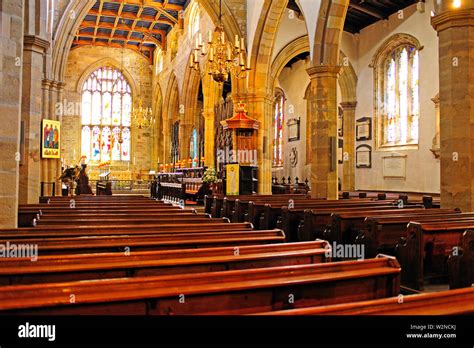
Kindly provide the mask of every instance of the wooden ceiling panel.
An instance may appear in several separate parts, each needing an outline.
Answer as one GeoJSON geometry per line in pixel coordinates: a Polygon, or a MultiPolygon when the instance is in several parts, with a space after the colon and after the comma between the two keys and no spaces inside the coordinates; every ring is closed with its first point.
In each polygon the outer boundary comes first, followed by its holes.
{"type": "Polygon", "coordinates": [[[349,8],[347,13],[344,30],[351,33],[357,33],[364,28],[380,20],[386,19],[391,15],[402,9],[420,1],[421,0],[350,0],[349,8]]]}
{"type": "Polygon", "coordinates": [[[87,45],[94,45],[104,47],[125,47],[138,52],[151,61],[153,56],[153,51],[158,47],[165,49],[166,35],[174,26],[180,22],[179,13],[187,7],[188,0],[97,0],[79,27],[72,48],[87,45]]]}

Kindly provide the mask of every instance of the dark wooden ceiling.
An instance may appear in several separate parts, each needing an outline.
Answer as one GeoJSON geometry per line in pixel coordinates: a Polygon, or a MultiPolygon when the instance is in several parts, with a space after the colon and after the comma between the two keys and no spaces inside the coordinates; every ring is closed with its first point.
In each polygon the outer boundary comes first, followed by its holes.
{"type": "Polygon", "coordinates": [[[76,34],[72,47],[88,45],[112,47],[124,47],[136,51],[151,61],[153,56],[153,52],[156,47],[164,48],[166,44],[166,36],[169,32],[181,19],[179,13],[187,6],[188,0],[97,0],[81,24],[76,34]]]}
{"type": "MultiPolygon", "coordinates": [[[[421,0],[350,0],[350,3],[346,18],[344,29],[346,32],[357,33],[364,28],[380,20],[387,19],[391,15],[411,5],[420,1],[421,0]]],[[[287,7],[292,10],[300,14],[302,13],[296,1],[297,0],[289,0],[287,7]]]]}
{"type": "Polygon", "coordinates": [[[387,19],[391,15],[415,3],[419,2],[419,0],[350,0],[350,3],[346,18],[344,30],[351,33],[357,33],[364,28],[380,20],[387,19]]]}

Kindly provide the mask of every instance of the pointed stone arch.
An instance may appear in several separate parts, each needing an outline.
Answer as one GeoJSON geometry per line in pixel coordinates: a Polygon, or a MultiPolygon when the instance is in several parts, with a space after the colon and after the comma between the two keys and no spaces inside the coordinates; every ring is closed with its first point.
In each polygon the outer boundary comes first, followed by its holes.
{"type": "Polygon", "coordinates": [[[132,91],[132,97],[134,97],[141,94],[136,81],[127,69],[121,66],[121,63],[114,59],[109,57],[105,57],[107,58],[100,59],[88,66],[83,72],[79,78],[76,85],[76,91],[81,94],[82,88],[84,83],[94,71],[101,67],[109,66],[114,68],[121,72],[129,84],[132,91]]]}

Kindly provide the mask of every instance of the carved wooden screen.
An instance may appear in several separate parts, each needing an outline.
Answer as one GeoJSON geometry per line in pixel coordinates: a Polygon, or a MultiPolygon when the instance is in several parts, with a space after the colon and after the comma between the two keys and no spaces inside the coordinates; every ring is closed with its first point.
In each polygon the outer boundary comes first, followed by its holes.
{"type": "Polygon", "coordinates": [[[171,154],[172,162],[175,163],[180,160],[179,159],[179,121],[177,121],[173,124],[172,129],[172,145],[171,154]]]}
{"type": "Polygon", "coordinates": [[[220,122],[233,116],[233,103],[231,98],[229,94],[225,101],[221,102],[215,106],[215,127],[216,131],[215,144],[215,162],[217,166],[218,171],[222,171],[224,168],[224,163],[218,163],[217,161],[218,157],[221,157],[221,161],[223,156],[218,156],[218,151],[224,154],[225,163],[229,161],[226,155],[227,154],[228,156],[233,147],[232,136],[232,132],[228,130],[224,130],[220,122]]]}

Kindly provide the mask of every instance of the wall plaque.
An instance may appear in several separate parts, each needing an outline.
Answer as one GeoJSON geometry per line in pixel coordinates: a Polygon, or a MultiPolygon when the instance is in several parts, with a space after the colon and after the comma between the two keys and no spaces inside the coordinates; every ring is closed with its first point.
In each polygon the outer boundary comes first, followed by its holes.
{"type": "Polygon", "coordinates": [[[359,168],[371,168],[372,166],[372,160],[371,156],[372,150],[371,146],[367,145],[361,145],[356,148],[356,167],[359,168]]]}
{"type": "Polygon", "coordinates": [[[384,178],[389,178],[406,179],[406,155],[395,153],[383,157],[383,174],[384,178]]]}
{"type": "Polygon", "coordinates": [[[365,117],[356,121],[356,140],[360,141],[367,140],[371,140],[372,138],[372,119],[369,117],[365,117]]]}

